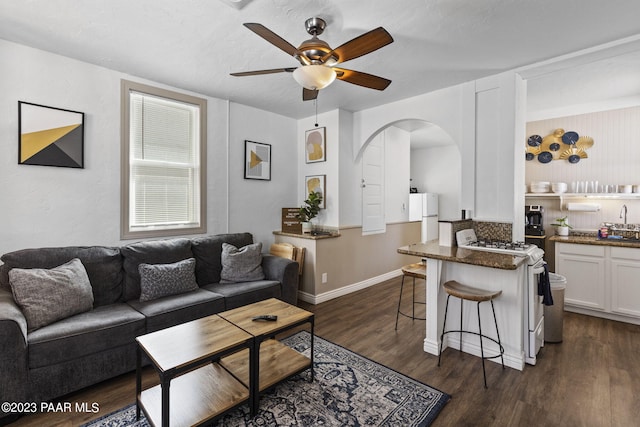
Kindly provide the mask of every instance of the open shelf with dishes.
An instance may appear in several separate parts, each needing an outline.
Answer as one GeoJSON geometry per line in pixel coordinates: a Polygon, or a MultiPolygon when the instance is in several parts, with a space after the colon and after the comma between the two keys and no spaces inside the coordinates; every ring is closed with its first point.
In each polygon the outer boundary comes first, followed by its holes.
{"type": "Polygon", "coordinates": [[[560,212],[567,210],[590,212],[597,211],[601,207],[597,204],[591,203],[592,206],[585,206],[590,203],[584,201],[589,200],[589,201],[602,200],[636,200],[640,199],[640,193],[525,193],[525,200],[538,199],[545,199],[558,200],[559,208],[560,212]],[[577,207],[571,208],[572,203],[564,203],[568,200],[582,200],[583,202],[575,203],[573,203],[577,207]]]}
{"type": "Polygon", "coordinates": [[[619,199],[623,200],[627,199],[631,200],[636,199],[640,199],[640,193],[526,193],[524,197],[532,198],[536,197],[545,198],[581,198],[604,199],[619,199]]]}

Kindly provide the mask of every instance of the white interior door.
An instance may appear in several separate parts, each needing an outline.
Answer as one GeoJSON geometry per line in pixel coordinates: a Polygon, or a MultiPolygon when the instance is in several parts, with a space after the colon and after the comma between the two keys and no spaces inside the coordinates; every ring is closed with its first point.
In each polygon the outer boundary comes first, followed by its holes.
{"type": "Polygon", "coordinates": [[[362,195],[363,207],[362,230],[363,234],[369,234],[382,233],[386,231],[385,214],[385,199],[384,184],[385,180],[384,167],[385,154],[384,133],[382,133],[369,143],[363,154],[362,168],[362,195]]]}

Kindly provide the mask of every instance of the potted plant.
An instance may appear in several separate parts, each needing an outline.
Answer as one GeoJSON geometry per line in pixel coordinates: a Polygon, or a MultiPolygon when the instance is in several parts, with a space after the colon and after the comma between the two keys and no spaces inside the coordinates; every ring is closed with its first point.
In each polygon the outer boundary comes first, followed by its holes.
{"type": "Polygon", "coordinates": [[[555,223],[551,224],[553,226],[557,227],[557,234],[561,236],[568,236],[569,234],[569,229],[573,229],[572,228],[568,223],[568,217],[566,216],[561,218],[557,218],[555,223]]]}
{"type": "Polygon", "coordinates": [[[315,218],[318,214],[320,210],[320,205],[323,199],[321,192],[312,192],[308,194],[308,198],[304,201],[305,205],[301,206],[299,209],[297,217],[302,223],[302,229],[303,233],[311,233],[311,219],[315,218]]]}

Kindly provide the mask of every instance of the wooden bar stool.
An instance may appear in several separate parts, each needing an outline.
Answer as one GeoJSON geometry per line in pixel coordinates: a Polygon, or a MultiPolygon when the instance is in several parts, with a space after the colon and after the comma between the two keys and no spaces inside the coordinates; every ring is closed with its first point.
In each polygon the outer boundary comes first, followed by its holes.
{"type": "Polygon", "coordinates": [[[414,263],[402,267],[403,278],[402,278],[400,294],[397,311],[395,330],[397,330],[399,314],[414,320],[426,320],[424,317],[415,317],[415,305],[418,304],[425,305],[425,301],[415,301],[415,284],[416,278],[426,280],[426,265],[423,263],[414,263]],[[412,301],[412,314],[410,315],[402,312],[400,308],[402,300],[404,281],[407,276],[413,278],[412,301]]]}
{"type": "Polygon", "coordinates": [[[447,294],[447,300],[445,308],[445,313],[441,338],[438,365],[440,367],[444,335],[450,333],[456,332],[460,333],[460,351],[462,351],[462,333],[468,333],[480,336],[481,359],[483,371],[484,383],[485,388],[487,388],[485,365],[485,359],[493,359],[500,356],[503,370],[505,368],[503,356],[504,349],[501,343],[493,301],[496,298],[501,295],[502,291],[487,291],[467,286],[452,280],[443,284],[444,289],[447,294]],[[491,304],[497,336],[497,340],[482,333],[480,313],[480,303],[488,300],[491,304]],[[463,304],[464,300],[477,302],[478,326],[479,332],[462,330],[462,326],[463,304]],[[449,300],[451,296],[459,298],[461,302],[460,313],[460,330],[446,330],[446,324],[449,300]],[[499,354],[492,356],[485,356],[483,346],[483,338],[495,342],[499,347],[499,354]]]}

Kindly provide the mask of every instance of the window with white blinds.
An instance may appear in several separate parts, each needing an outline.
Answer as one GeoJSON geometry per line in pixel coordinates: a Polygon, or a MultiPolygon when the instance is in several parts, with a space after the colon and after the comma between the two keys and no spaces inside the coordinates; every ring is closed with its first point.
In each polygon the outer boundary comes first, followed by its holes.
{"type": "Polygon", "coordinates": [[[205,232],[205,190],[206,100],[151,87],[123,80],[122,90],[123,102],[123,181],[122,238],[128,238],[164,236],[205,232]]]}

